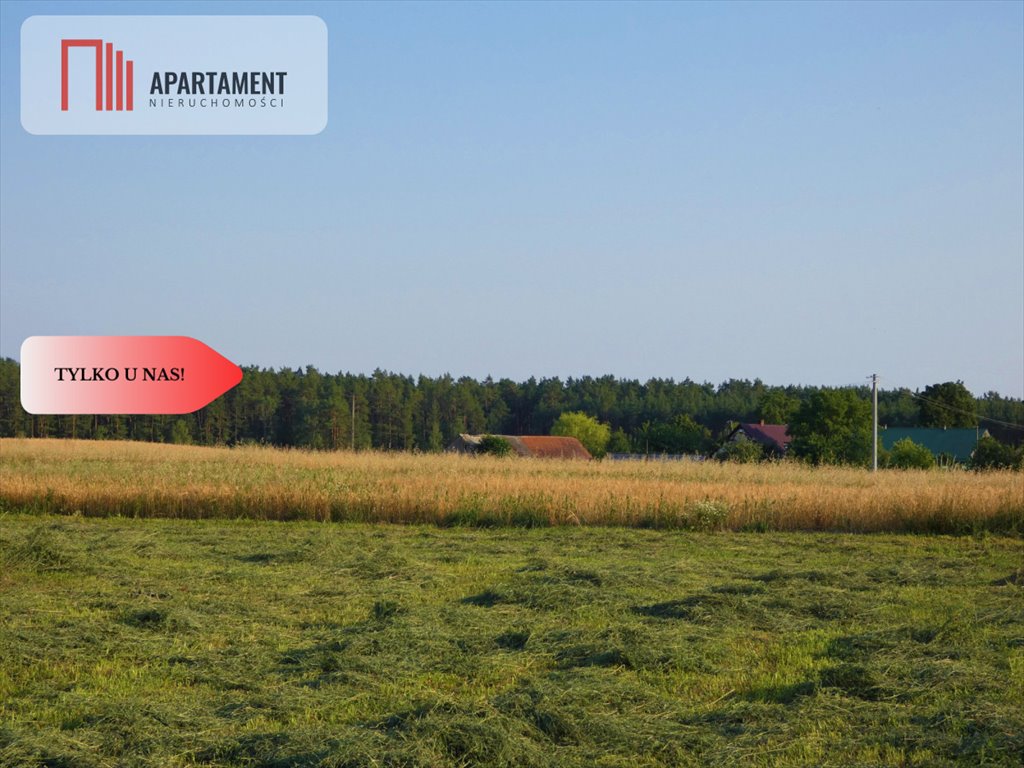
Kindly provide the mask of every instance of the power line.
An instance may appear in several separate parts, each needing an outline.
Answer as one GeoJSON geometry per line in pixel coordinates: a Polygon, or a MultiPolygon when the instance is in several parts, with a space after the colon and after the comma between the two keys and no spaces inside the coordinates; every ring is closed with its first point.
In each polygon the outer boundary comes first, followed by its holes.
{"type": "Polygon", "coordinates": [[[930,399],[916,393],[909,393],[912,397],[950,411],[971,416],[979,421],[985,421],[1003,426],[1008,428],[1024,430],[1024,425],[1007,422],[980,415],[976,412],[968,411],[951,406],[941,402],[930,399]]]}

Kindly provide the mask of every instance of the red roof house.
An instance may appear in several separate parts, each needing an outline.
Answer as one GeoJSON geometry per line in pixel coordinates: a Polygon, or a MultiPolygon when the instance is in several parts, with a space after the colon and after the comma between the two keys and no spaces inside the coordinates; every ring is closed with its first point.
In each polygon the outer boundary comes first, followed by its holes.
{"type": "Polygon", "coordinates": [[[729,436],[728,440],[746,439],[760,444],[773,453],[779,456],[785,455],[792,438],[787,433],[788,425],[782,424],[766,424],[762,423],[740,423],[729,436]]]}

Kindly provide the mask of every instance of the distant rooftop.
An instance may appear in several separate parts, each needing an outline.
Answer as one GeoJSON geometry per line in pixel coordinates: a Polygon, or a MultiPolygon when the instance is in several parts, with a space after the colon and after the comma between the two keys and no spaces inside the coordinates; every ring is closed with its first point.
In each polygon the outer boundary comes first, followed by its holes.
{"type": "Polygon", "coordinates": [[[897,441],[908,438],[917,444],[926,447],[937,457],[941,455],[951,456],[956,462],[965,462],[970,459],[977,446],[978,439],[988,433],[985,429],[969,428],[894,428],[880,429],[879,434],[884,449],[890,450],[897,441]]]}
{"type": "Polygon", "coordinates": [[[773,449],[779,453],[785,453],[792,438],[787,434],[788,424],[741,423],[733,434],[740,431],[750,440],[773,449]]]}

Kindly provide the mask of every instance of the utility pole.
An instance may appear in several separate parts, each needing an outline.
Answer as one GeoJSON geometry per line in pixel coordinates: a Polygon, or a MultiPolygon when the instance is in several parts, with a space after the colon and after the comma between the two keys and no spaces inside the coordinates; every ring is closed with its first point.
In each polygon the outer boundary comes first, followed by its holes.
{"type": "Polygon", "coordinates": [[[356,419],[356,401],[355,394],[353,391],[352,400],[351,423],[351,449],[354,453],[355,449],[356,419]]]}
{"type": "Polygon", "coordinates": [[[878,374],[871,374],[872,384],[873,416],[872,466],[872,471],[877,473],[878,463],[878,392],[877,388],[878,374]]]}

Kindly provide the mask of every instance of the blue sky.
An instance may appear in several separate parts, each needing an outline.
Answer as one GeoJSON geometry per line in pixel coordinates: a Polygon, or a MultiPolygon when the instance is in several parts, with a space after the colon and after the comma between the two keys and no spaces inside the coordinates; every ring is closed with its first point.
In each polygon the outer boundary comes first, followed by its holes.
{"type": "Polygon", "coordinates": [[[240,364],[316,366],[320,369],[508,377],[600,374],[719,381],[758,377],[770,384],[858,384],[876,370],[887,388],[962,379],[973,392],[1024,396],[1024,3],[571,4],[93,3],[0,3],[0,355],[13,357],[30,334],[179,334],[196,336],[240,364]],[[291,137],[45,137],[26,134],[19,122],[19,26],[26,16],[44,13],[315,13],[326,21],[329,34],[329,122],[323,134],[291,137]]]}

